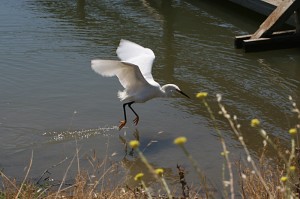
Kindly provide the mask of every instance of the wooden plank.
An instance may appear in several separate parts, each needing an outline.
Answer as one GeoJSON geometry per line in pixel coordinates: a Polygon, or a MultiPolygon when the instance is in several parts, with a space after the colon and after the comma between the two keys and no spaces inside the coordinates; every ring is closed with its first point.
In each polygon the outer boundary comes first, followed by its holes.
{"type": "Polygon", "coordinates": [[[255,52],[268,50],[283,49],[300,47],[300,37],[299,37],[294,34],[293,35],[287,36],[278,36],[267,38],[252,39],[246,40],[243,41],[243,47],[245,52],[255,52]]]}
{"type": "Polygon", "coordinates": [[[234,45],[236,49],[240,49],[243,48],[243,41],[246,40],[250,39],[252,35],[245,35],[243,36],[236,36],[234,40],[234,45]]]}
{"type": "Polygon", "coordinates": [[[288,0],[282,2],[269,16],[262,24],[258,30],[252,35],[251,39],[256,39],[264,37],[270,35],[279,27],[285,23],[288,19],[294,12],[296,9],[300,7],[300,0],[288,0]]]}
{"type": "MultiPolygon", "coordinates": [[[[287,0],[228,0],[231,2],[246,8],[255,12],[263,15],[268,16],[274,11],[279,4],[287,0]]],[[[295,26],[295,16],[293,15],[285,22],[290,25],[295,26]]]]}
{"type": "Polygon", "coordinates": [[[263,1],[276,6],[276,7],[281,3],[282,3],[283,0],[263,0],[263,1]]]}
{"type": "MultiPolygon", "coordinates": [[[[244,43],[245,40],[251,41],[255,41],[255,39],[250,40],[252,35],[244,35],[242,36],[236,36],[234,39],[234,44],[235,48],[240,49],[244,47],[243,43],[244,43]]],[[[269,38],[272,38],[278,36],[284,37],[282,36],[290,36],[295,34],[296,32],[296,30],[287,30],[285,31],[281,31],[273,32],[272,35],[269,36],[269,38]]]]}
{"type": "Polygon", "coordinates": [[[241,6],[258,13],[263,15],[268,16],[275,8],[276,10],[277,5],[274,5],[274,3],[271,3],[267,1],[263,0],[228,0],[230,1],[241,6]]]}

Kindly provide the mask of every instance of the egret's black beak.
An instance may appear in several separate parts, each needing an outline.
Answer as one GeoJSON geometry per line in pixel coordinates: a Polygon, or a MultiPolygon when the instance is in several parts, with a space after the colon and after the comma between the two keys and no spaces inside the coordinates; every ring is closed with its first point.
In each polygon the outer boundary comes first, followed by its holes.
{"type": "Polygon", "coordinates": [[[190,97],[186,94],[180,90],[175,89],[177,90],[176,91],[188,98],[190,99],[190,97]]]}

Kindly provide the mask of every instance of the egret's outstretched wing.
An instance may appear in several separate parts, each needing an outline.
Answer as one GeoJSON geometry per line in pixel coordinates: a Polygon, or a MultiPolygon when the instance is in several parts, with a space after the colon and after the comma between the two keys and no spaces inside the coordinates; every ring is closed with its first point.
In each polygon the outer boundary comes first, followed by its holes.
{"type": "Polygon", "coordinates": [[[139,67],[142,74],[145,78],[150,84],[157,85],[157,84],[154,80],[151,71],[152,71],[152,67],[155,57],[155,56],[152,50],[148,48],[145,48],[137,44],[127,40],[121,39],[119,46],[116,51],[117,54],[120,59],[124,62],[133,64],[138,66],[139,67]]]}
{"type": "Polygon", "coordinates": [[[130,93],[133,92],[138,92],[139,90],[151,85],[145,80],[145,79],[141,73],[139,67],[133,64],[121,62],[122,61],[106,60],[92,60],[91,62],[91,66],[94,71],[99,74],[103,76],[107,76],[109,77],[113,76],[117,76],[121,84],[126,90],[126,91],[130,93]]]}

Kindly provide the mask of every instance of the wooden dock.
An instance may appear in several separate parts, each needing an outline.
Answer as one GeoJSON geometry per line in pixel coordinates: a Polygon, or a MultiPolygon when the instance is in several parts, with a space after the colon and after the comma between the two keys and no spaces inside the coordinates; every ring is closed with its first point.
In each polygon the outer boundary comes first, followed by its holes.
{"type": "Polygon", "coordinates": [[[228,0],[234,3],[249,9],[260,14],[267,16],[284,0],[228,0]]]}
{"type": "Polygon", "coordinates": [[[268,16],[266,20],[261,24],[256,32],[250,35],[246,35],[240,36],[235,37],[235,48],[243,48],[247,52],[248,52],[277,49],[290,48],[300,47],[300,0],[263,0],[265,1],[257,0],[229,0],[247,8],[268,16]],[[295,28],[285,31],[281,30],[282,26],[286,23],[294,23],[295,28]]]}

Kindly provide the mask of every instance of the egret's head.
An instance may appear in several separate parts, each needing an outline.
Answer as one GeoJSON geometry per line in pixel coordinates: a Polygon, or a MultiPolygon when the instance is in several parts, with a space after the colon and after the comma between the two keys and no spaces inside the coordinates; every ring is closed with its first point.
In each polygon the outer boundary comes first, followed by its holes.
{"type": "Polygon", "coordinates": [[[174,95],[173,94],[177,92],[183,95],[188,98],[191,98],[188,95],[181,91],[177,85],[173,84],[167,84],[163,86],[162,85],[162,90],[163,90],[166,96],[166,97],[170,97],[174,95]]]}

